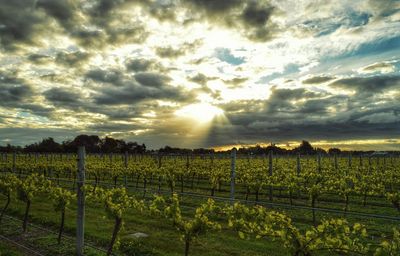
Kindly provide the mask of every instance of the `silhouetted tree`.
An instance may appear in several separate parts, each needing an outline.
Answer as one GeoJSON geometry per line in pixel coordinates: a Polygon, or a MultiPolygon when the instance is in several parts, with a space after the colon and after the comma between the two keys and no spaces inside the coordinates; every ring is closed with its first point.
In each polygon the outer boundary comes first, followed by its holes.
{"type": "Polygon", "coordinates": [[[62,150],[62,148],[60,144],[56,142],[55,142],[53,138],[49,137],[44,139],[39,143],[35,143],[25,146],[24,151],[29,152],[61,152],[62,150]]]}
{"type": "Polygon", "coordinates": [[[329,154],[340,154],[341,152],[342,151],[338,148],[330,148],[328,151],[329,154]]]}
{"type": "Polygon", "coordinates": [[[308,141],[303,140],[299,147],[293,149],[294,152],[299,153],[303,155],[315,154],[316,152],[316,151],[311,145],[308,141]]]}

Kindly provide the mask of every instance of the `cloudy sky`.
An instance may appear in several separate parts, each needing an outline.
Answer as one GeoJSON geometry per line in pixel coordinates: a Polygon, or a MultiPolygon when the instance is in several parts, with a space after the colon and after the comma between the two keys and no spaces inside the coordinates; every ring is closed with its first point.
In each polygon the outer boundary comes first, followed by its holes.
{"type": "Polygon", "coordinates": [[[400,148],[400,0],[391,0],[206,0],[0,0],[0,144],[9,143],[23,145],[51,136],[60,142],[82,133],[104,135],[146,143],[150,149],[166,145],[184,147],[209,147],[273,142],[292,145],[303,138],[323,147],[336,146],[358,149],[374,148],[384,150],[400,148]]]}

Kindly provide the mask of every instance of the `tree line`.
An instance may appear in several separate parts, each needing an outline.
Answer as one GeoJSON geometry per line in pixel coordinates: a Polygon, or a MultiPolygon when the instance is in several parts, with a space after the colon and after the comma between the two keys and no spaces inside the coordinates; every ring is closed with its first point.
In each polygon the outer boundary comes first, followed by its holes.
{"type": "Polygon", "coordinates": [[[67,140],[60,143],[57,142],[51,137],[43,139],[42,141],[27,145],[23,147],[17,146],[13,146],[9,144],[3,147],[0,146],[0,151],[5,152],[15,152],[13,151],[22,152],[44,152],[65,153],[69,153],[76,152],[79,146],[85,146],[86,151],[90,153],[120,153],[128,151],[128,152],[141,154],[146,152],[146,148],[145,144],[140,144],[136,142],[126,142],[123,140],[116,139],[109,137],[101,138],[96,135],[80,135],[71,140],[67,140]]]}
{"type": "MultiPolygon", "coordinates": [[[[60,143],[56,142],[53,138],[49,137],[41,140],[42,141],[27,145],[23,147],[19,146],[13,146],[9,144],[5,146],[0,146],[0,152],[43,152],[66,153],[71,153],[76,152],[79,146],[85,146],[86,151],[90,153],[122,153],[126,152],[139,154],[150,153],[175,154],[207,154],[220,153],[214,151],[214,149],[201,148],[193,149],[182,148],[166,146],[155,150],[149,150],[144,143],[141,144],[137,142],[127,142],[121,139],[116,139],[107,136],[102,138],[96,135],[79,135],[72,140],[67,140],[60,143]]],[[[332,155],[335,154],[339,155],[350,153],[347,151],[343,151],[338,148],[331,148],[327,150],[320,148],[314,148],[308,141],[303,140],[299,146],[292,149],[287,149],[279,147],[274,144],[264,147],[258,145],[251,147],[240,147],[236,153],[246,155],[262,155],[271,153],[278,155],[292,155],[296,154],[305,155],[328,154],[332,155]]],[[[352,155],[370,154],[375,151],[352,151],[352,155]]],[[[230,152],[230,150],[219,152],[224,153],[230,152]]]]}

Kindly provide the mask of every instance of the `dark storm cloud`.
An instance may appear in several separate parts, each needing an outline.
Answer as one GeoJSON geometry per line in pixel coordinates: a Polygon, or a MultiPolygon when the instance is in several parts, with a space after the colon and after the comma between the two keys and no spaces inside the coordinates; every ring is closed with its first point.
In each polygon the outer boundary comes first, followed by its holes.
{"type": "Polygon", "coordinates": [[[53,103],[58,104],[58,103],[65,104],[78,103],[80,100],[80,95],[77,93],[71,92],[71,89],[67,90],[68,89],[58,88],[53,88],[44,92],[43,94],[47,100],[53,103]]]}
{"type": "Polygon", "coordinates": [[[335,77],[327,76],[314,76],[302,81],[303,84],[318,84],[322,83],[335,79],[335,77]]]}
{"type": "Polygon", "coordinates": [[[91,70],[86,73],[85,77],[94,80],[92,81],[98,82],[109,83],[118,86],[122,86],[124,78],[122,73],[120,70],[112,69],[105,70],[101,69],[94,69],[96,70],[91,70]]]}
{"type": "Polygon", "coordinates": [[[346,78],[338,80],[330,84],[331,87],[338,88],[342,88],[346,89],[355,90],[359,94],[372,95],[376,93],[381,93],[387,89],[399,87],[400,89],[400,76],[374,76],[370,77],[358,77],[346,78]]]}
{"type": "Polygon", "coordinates": [[[177,58],[186,54],[186,49],[175,49],[171,47],[158,47],[160,48],[156,48],[156,54],[161,57],[164,58],[177,58]]]}
{"type": "Polygon", "coordinates": [[[188,78],[189,81],[202,85],[206,85],[208,81],[214,80],[218,78],[214,77],[209,77],[201,73],[197,73],[195,76],[189,77],[188,78]]]}
{"type": "MultiPolygon", "coordinates": [[[[306,89],[294,89],[272,88],[270,97],[266,100],[258,100],[234,101],[218,105],[224,112],[230,123],[222,126],[215,123],[210,129],[206,143],[207,146],[214,146],[223,144],[236,143],[243,141],[254,143],[262,141],[286,141],[303,139],[314,140],[344,140],[349,138],[356,139],[367,139],[382,138],[382,135],[395,137],[400,135],[400,106],[391,97],[379,99],[379,106],[369,98],[344,95],[333,95],[326,92],[313,92],[306,89]]],[[[357,79],[359,87],[370,83],[362,79],[357,79]]],[[[396,80],[390,79],[391,83],[396,80]]]]}
{"type": "Polygon", "coordinates": [[[291,102],[292,100],[309,99],[319,97],[321,95],[301,88],[297,89],[288,89],[272,88],[270,97],[266,103],[266,109],[268,113],[287,112],[297,108],[296,104],[291,102]]]}
{"type": "Polygon", "coordinates": [[[140,102],[140,104],[126,105],[121,106],[117,105],[107,105],[106,109],[103,105],[92,104],[87,110],[96,113],[100,113],[106,116],[109,120],[114,121],[127,121],[133,118],[141,117],[144,113],[154,109],[158,108],[158,104],[155,102],[148,101],[150,102],[140,102]]]}
{"type": "Polygon", "coordinates": [[[286,125],[276,125],[276,127],[260,126],[256,128],[240,126],[222,127],[215,126],[210,130],[206,142],[207,146],[216,146],[226,144],[236,144],[240,141],[253,143],[266,142],[285,142],[302,139],[309,140],[347,140],[351,138],[355,140],[360,139],[378,139],[382,138],[382,134],[389,134],[394,137],[400,136],[400,122],[387,123],[383,124],[379,123],[370,124],[366,122],[331,122],[324,124],[302,123],[286,125]]]}
{"type": "Polygon", "coordinates": [[[142,72],[143,73],[138,73],[134,75],[135,80],[144,86],[155,87],[159,88],[165,86],[170,80],[171,82],[171,78],[165,75],[159,74],[158,73],[142,72]]]}
{"type": "Polygon", "coordinates": [[[346,104],[348,99],[348,97],[339,95],[340,96],[331,96],[323,98],[311,99],[306,100],[305,102],[297,105],[298,110],[296,110],[300,113],[305,114],[316,115],[329,114],[329,110],[327,110],[331,107],[336,107],[340,104],[346,104]]]}
{"type": "Polygon", "coordinates": [[[46,13],[50,16],[54,17],[62,26],[68,29],[69,28],[73,25],[74,25],[73,20],[76,10],[77,5],[77,1],[71,0],[38,0],[36,3],[36,7],[44,9],[46,13]]]}
{"type": "Polygon", "coordinates": [[[50,56],[41,54],[32,54],[28,56],[28,60],[36,64],[45,64],[49,63],[52,59],[50,56]]]}
{"type": "Polygon", "coordinates": [[[93,47],[100,48],[110,44],[113,45],[118,45],[122,43],[136,43],[140,44],[145,42],[148,36],[148,33],[145,28],[144,24],[142,24],[137,20],[132,20],[132,18],[118,12],[134,5],[141,5],[148,4],[149,1],[143,0],[94,0],[87,3],[81,8],[84,15],[89,16],[89,23],[85,25],[85,29],[78,25],[72,32],[73,37],[77,39],[83,47],[93,47]]]}
{"type": "Polygon", "coordinates": [[[241,19],[243,22],[245,29],[245,35],[250,39],[255,41],[259,41],[263,42],[272,39],[273,35],[272,28],[266,26],[275,8],[267,4],[262,5],[257,1],[252,1],[248,3],[248,4],[241,15],[241,19]]]}
{"type": "Polygon", "coordinates": [[[264,109],[265,101],[266,100],[239,100],[235,101],[232,101],[225,103],[217,105],[227,113],[241,112],[246,113],[258,113],[264,109]]]}
{"type": "Polygon", "coordinates": [[[8,50],[15,50],[20,43],[34,44],[38,45],[42,39],[46,38],[57,30],[52,22],[52,18],[63,28],[66,35],[70,36],[82,46],[88,48],[101,48],[107,45],[118,45],[122,43],[142,43],[146,40],[148,33],[143,24],[117,13],[128,4],[142,4],[147,1],[120,1],[110,0],[88,1],[66,0],[0,0],[0,34],[1,38],[0,43],[8,50]]]}
{"type": "Polygon", "coordinates": [[[71,52],[67,52],[61,51],[63,52],[58,52],[56,56],[56,62],[63,65],[68,66],[76,67],[85,62],[89,60],[90,56],[90,54],[86,52],[79,51],[71,52]]]}
{"type": "Polygon", "coordinates": [[[175,1],[154,1],[151,3],[147,3],[144,5],[151,16],[154,17],[163,22],[166,21],[173,21],[177,19],[176,13],[178,6],[179,3],[175,1]]]}
{"type": "Polygon", "coordinates": [[[239,0],[222,0],[218,1],[208,0],[188,0],[183,1],[194,9],[199,8],[203,13],[205,18],[215,23],[224,25],[232,29],[239,29],[241,33],[251,40],[264,42],[270,40],[275,32],[270,25],[270,19],[274,12],[275,8],[267,1],[261,1],[247,0],[243,1],[239,0]]]}
{"type": "Polygon", "coordinates": [[[5,48],[10,49],[15,49],[17,43],[25,42],[26,43],[34,43],[33,38],[35,34],[35,28],[36,24],[42,22],[44,18],[35,11],[35,0],[0,0],[0,42],[5,48]]]}
{"type": "Polygon", "coordinates": [[[105,18],[110,15],[114,11],[119,8],[122,8],[130,6],[128,5],[141,4],[148,4],[152,1],[146,0],[91,0],[89,1],[90,5],[85,8],[87,13],[89,14],[93,17],[100,18],[105,18]]]}
{"type": "Polygon", "coordinates": [[[108,122],[106,123],[98,123],[90,125],[86,128],[96,132],[106,132],[113,131],[117,132],[122,131],[129,131],[144,128],[141,126],[130,123],[129,124],[125,123],[108,122]]]}
{"type": "Polygon", "coordinates": [[[53,113],[55,109],[52,107],[43,106],[39,104],[35,103],[23,103],[25,104],[20,104],[18,107],[35,115],[44,117],[48,117],[48,118],[52,117],[53,113]]]}
{"type": "Polygon", "coordinates": [[[217,1],[211,0],[184,0],[183,2],[189,3],[193,5],[195,7],[200,8],[204,10],[208,13],[210,14],[217,15],[223,14],[228,11],[232,10],[232,9],[241,5],[243,1],[239,0],[221,0],[217,1]]]}
{"type": "Polygon", "coordinates": [[[155,50],[156,54],[160,57],[165,58],[169,58],[174,59],[185,55],[190,52],[192,52],[203,43],[202,42],[201,40],[196,40],[190,43],[185,43],[181,45],[178,47],[164,46],[166,47],[157,47],[155,50]]]}
{"type": "Polygon", "coordinates": [[[15,77],[9,76],[5,74],[0,74],[0,104],[6,107],[15,106],[25,101],[32,96],[34,92],[31,86],[27,84],[22,80],[15,77]]]}
{"type": "Polygon", "coordinates": [[[145,42],[148,36],[148,33],[143,25],[137,24],[129,26],[122,24],[117,25],[112,27],[103,26],[98,28],[94,27],[88,28],[79,28],[71,31],[71,36],[83,47],[88,49],[93,48],[102,48],[108,45],[131,44],[141,44],[145,42]]]}
{"type": "Polygon", "coordinates": [[[99,104],[108,105],[115,105],[132,104],[140,102],[146,100],[167,99],[177,101],[183,101],[187,100],[188,96],[184,93],[182,88],[178,87],[173,87],[169,85],[164,85],[159,87],[145,86],[132,82],[130,82],[120,87],[106,88],[102,89],[98,95],[94,96],[95,103],[99,104]]]}
{"type": "Polygon", "coordinates": [[[128,60],[125,65],[127,70],[129,71],[140,72],[149,71],[160,70],[160,71],[164,70],[164,69],[161,64],[159,64],[156,60],[140,58],[138,59],[136,59],[128,60]]]}
{"type": "Polygon", "coordinates": [[[145,43],[146,40],[149,34],[149,33],[145,28],[143,25],[132,25],[128,27],[124,27],[116,28],[114,27],[107,30],[107,43],[115,45],[118,45],[122,43],[127,44],[141,44],[145,43]]]}

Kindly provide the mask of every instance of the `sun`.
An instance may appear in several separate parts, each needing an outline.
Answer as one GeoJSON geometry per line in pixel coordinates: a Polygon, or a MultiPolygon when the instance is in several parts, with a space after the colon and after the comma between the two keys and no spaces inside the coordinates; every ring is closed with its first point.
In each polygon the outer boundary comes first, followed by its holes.
{"type": "Polygon", "coordinates": [[[175,114],[180,117],[190,118],[195,120],[201,123],[206,123],[210,122],[215,118],[218,116],[223,115],[223,110],[207,103],[196,103],[198,104],[194,104],[188,105],[176,111],[175,114]]]}

